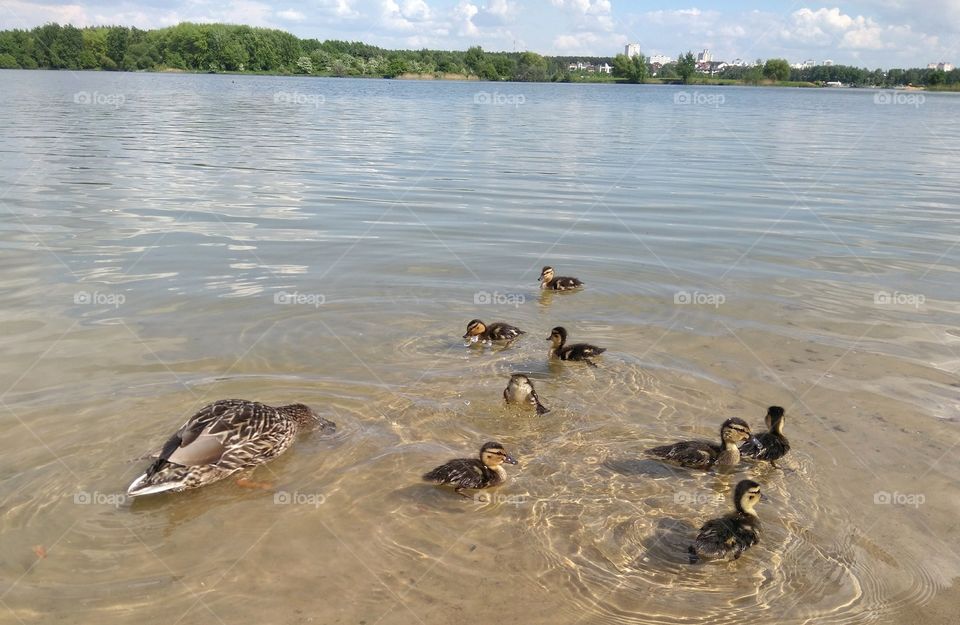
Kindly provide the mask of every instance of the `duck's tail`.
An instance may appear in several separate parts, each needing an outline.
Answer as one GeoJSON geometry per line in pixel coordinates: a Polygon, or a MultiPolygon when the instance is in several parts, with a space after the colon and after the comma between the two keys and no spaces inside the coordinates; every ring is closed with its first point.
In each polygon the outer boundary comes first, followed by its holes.
{"type": "Polygon", "coordinates": [[[539,417],[550,412],[550,410],[546,407],[538,400],[536,400],[536,412],[539,417]]]}

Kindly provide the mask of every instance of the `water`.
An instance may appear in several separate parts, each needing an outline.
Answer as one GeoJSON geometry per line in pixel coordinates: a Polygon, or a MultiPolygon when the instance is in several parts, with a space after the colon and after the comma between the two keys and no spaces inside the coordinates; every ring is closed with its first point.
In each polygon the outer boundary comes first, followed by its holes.
{"type": "Polygon", "coordinates": [[[951,623],[958,597],[957,398],[960,357],[957,202],[960,97],[923,93],[923,102],[876,104],[874,91],[510,84],[0,71],[0,246],[3,344],[0,365],[1,622],[433,623],[506,621],[532,623],[951,623]],[[339,424],[336,436],[305,435],[288,454],[253,474],[272,490],[241,489],[232,481],[175,496],[126,501],[121,494],[168,434],[205,402],[238,395],[276,404],[302,400],[339,424]],[[793,450],[781,469],[744,465],[731,475],[672,471],[642,459],[642,449],[691,436],[712,438],[725,416],[741,415],[759,429],[769,404],[785,405],[793,450]],[[683,551],[701,523],[730,509],[729,488],[745,475],[763,483],[763,541],[736,563],[689,567],[683,551]],[[500,440],[521,462],[489,502],[468,501],[418,482],[418,475],[451,457],[470,456],[488,439],[500,440]],[[554,324],[609,350],[594,369],[574,363],[548,364],[546,336],[554,324]],[[464,347],[460,335],[473,317],[513,322],[529,333],[508,349],[464,347]],[[499,395],[513,371],[529,372],[551,413],[540,419],[505,409],[499,395]],[[587,282],[582,294],[540,294],[535,281],[542,264],[587,282]]]}

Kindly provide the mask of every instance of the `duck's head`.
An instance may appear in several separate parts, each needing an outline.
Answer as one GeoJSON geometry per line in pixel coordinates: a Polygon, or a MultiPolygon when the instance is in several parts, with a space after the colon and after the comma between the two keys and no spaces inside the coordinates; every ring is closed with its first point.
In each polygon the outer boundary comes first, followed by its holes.
{"type": "Polygon", "coordinates": [[[335,423],[317,414],[315,411],[305,404],[297,403],[283,406],[279,409],[284,415],[300,424],[302,426],[314,426],[331,431],[336,429],[335,423]]]}
{"type": "Polygon", "coordinates": [[[724,444],[731,444],[736,445],[742,441],[752,438],[752,434],[749,425],[742,419],[734,417],[726,420],[721,427],[721,438],[724,444]]]}
{"type": "Polygon", "coordinates": [[[762,495],[760,489],[760,484],[751,480],[742,480],[736,485],[734,493],[734,504],[737,511],[756,516],[754,508],[762,499],[762,495]]]}
{"type": "Polygon", "coordinates": [[[487,442],[481,447],[480,454],[481,462],[486,466],[492,468],[496,467],[505,462],[514,465],[518,464],[517,460],[511,457],[498,442],[487,442]]]}
{"type": "Polygon", "coordinates": [[[523,374],[512,374],[509,383],[510,386],[515,387],[531,387],[532,384],[527,376],[523,374]]]}
{"type": "Polygon", "coordinates": [[[785,420],[785,409],[779,406],[769,406],[765,419],[766,425],[770,431],[774,431],[781,434],[785,420]]]}
{"type": "Polygon", "coordinates": [[[466,339],[481,335],[487,330],[485,325],[480,319],[473,319],[468,324],[466,332],[462,337],[466,339]]]}
{"type": "Polygon", "coordinates": [[[544,283],[548,283],[553,280],[554,276],[554,268],[551,266],[544,266],[538,279],[538,280],[544,283]]]}
{"type": "Polygon", "coordinates": [[[564,327],[558,326],[553,328],[550,335],[546,340],[551,341],[555,347],[559,347],[561,345],[566,341],[567,337],[567,332],[564,327]]]}

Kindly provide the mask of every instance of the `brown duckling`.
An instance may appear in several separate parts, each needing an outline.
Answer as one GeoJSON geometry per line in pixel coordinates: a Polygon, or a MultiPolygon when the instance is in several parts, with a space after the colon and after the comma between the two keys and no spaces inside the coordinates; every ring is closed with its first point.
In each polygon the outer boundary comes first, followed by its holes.
{"type": "Polygon", "coordinates": [[[776,461],[786,455],[790,448],[789,442],[783,434],[783,427],[785,419],[785,410],[779,406],[770,406],[765,417],[765,422],[769,431],[760,434],[740,444],[739,448],[742,456],[754,459],[770,461],[771,465],[776,467],[776,461]]]}
{"type": "Polygon", "coordinates": [[[454,486],[455,492],[465,497],[470,497],[462,491],[468,489],[482,489],[500,485],[505,481],[507,476],[502,464],[506,463],[515,465],[519,463],[505,451],[502,445],[496,442],[487,442],[481,447],[478,459],[455,459],[437,467],[422,476],[422,480],[437,484],[454,486]]]}
{"type": "Polygon", "coordinates": [[[735,510],[726,516],[708,521],[701,528],[694,542],[688,549],[690,562],[694,563],[704,560],[723,560],[738,559],[744,551],[760,541],[761,523],[753,508],[761,499],[760,484],[751,480],[742,480],[736,486],[733,493],[735,510]]]}
{"type": "Polygon", "coordinates": [[[583,282],[577,278],[556,276],[552,266],[544,266],[538,279],[541,283],[540,289],[551,290],[569,290],[578,288],[583,286],[583,282]]]}
{"type": "Polygon", "coordinates": [[[525,333],[525,332],[514,326],[501,322],[497,322],[487,325],[479,319],[473,319],[468,324],[466,332],[462,338],[475,342],[509,341],[514,339],[525,333]]]}
{"type": "Polygon", "coordinates": [[[717,465],[724,466],[734,466],[740,462],[741,454],[737,444],[752,437],[749,426],[744,420],[735,417],[727,419],[722,425],[720,432],[722,442],[718,445],[705,441],[684,441],[647,450],[647,454],[666,460],[684,467],[707,470],[717,465]]]}
{"type": "Polygon", "coordinates": [[[558,326],[553,328],[550,335],[546,340],[551,341],[550,357],[556,357],[562,360],[579,361],[583,361],[593,366],[597,366],[590,359],[605,352],[606,348],[598,347],[593,345],[581,343],[566,346],[567,334],[566,328],[558,326]]]}
{"type": "Polygon", "coordinates": [[[534,406],[536,410],[537,415],[541,416],[549,412],[549,409],[544,406],[540,401],[539,397],[530,380],[526,375],[520,374],[513,374],[503,392],[503,397],[508,404],[517,404],[534,406]]]}

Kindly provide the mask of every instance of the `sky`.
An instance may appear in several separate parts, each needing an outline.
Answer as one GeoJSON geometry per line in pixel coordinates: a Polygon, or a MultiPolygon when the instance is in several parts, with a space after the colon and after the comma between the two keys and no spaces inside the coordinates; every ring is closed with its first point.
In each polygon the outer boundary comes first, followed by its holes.
{"type": "Polygon", "coordinates": [[[361,41],[387,48],[465,49],[476,44],[489,51],[529,50],[543,54],[611,56],[623,51],[624,43],[637,42],[645,55],[662,54],[675,57],[682,51],[710,49],[715,60],[785,58],[793,63],[810,59],[875,68],[924,67],[929,63],[945,61],[960,65],[960,0],[868,0],[819,4],[801,0],[735,0],[724,2],[593,0],[306,0],[130,0],[121,2],[36,0],[0,0],[0,28],[31,28],[51,21],[76,25],[123,24],[147,29],[171,25],[184,21],[230,23],[279,28],[301,37],[361,41]]]}

